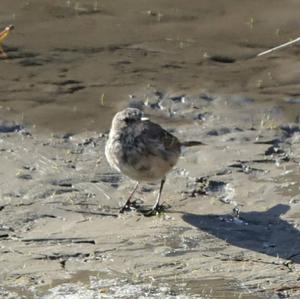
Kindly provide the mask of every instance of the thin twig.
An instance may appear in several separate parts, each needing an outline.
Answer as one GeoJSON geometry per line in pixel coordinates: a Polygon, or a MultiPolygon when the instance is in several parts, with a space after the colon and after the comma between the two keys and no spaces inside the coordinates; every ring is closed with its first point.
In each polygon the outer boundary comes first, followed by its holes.
{"type": "Polygon", "coordinates": [[[295,39],[286,43],[280,45],[265,51],[258,54],[257,55],[257,56],[261,56],[272,52],[282,48],[284,48],[288,46],[298,42],[300,41],[300,37],[299,37],[295,39]]]}

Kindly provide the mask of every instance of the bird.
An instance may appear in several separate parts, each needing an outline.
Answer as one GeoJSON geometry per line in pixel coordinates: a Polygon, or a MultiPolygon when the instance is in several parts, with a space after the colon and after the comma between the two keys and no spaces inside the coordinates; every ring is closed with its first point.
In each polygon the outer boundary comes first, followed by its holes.
{"type": "Polygon", "coordinates": [[[160,203],[162,191],[166,180],[166,175],[176,164],[181,153],[181,148],[185,146],[204,145],[199,141],[180,142],[177,137],[173,135],[164,129],[158,124],[151,121],[143,115],[143,112],[137,108],[128,108],[116,113],[113,118],[107,141],[105,147],[105,155],[110,166],[119,172],[136,181],[136,185],[123,206],[120,211],[122,213],[133,206],[132,198],[140,183],[144,182],[148,183],[160,181],[160,188],[155,203],[152,208],[148,211],[148,215],[156,214],[162,210],[160,203]]]}

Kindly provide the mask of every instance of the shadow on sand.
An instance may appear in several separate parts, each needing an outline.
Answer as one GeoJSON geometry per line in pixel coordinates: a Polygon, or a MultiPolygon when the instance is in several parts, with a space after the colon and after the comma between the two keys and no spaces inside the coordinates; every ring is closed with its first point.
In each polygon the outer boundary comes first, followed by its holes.
{"type": "Polygon", "coordinates": [[[293,225],[279,217],[285,213],[291,208],[287,205],[279,204],[264,212],[254,212],[240,213],[239,218],[235,218],[229,215],[198,215],[189,213],[183,214],[183,220],[197,228],[207,232],[233,245],[266,254],[272,256],[290,260],[296,263],[300,263],[300,231],[296,229],[293,225]]]}

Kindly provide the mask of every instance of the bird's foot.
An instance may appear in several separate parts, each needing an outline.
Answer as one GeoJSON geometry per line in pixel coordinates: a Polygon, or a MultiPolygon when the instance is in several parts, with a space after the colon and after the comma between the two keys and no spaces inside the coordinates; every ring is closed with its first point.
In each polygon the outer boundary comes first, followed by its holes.
{"type": "Polygon", "coordinates": [[[162,205],[158,204],[160,205],[156,205],[151,208],[152,209],[146,209],[148,210],[141,211],[144,216],[149,217],[159,215],[163,213],[168,209],[171,207],[169,205],[161,204],[162,205]]]}
{"type": "Polygon", "coordinates": [[[141,205],[140,205],[139,201],[135,200],[135,201],[126,202],[124,206],[120,209],[119,213],[129,212],[134,210],[138,210],[139,209],[141,205]]]}

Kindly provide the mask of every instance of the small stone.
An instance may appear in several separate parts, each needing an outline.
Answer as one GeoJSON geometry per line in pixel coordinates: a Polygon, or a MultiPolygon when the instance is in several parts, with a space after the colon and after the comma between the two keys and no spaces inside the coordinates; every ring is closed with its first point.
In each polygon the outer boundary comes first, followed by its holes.
{"type": "Polygon", "coordinates": [[[290,136],[294,134],[295,132],[299,132],[300,130],[300,128],[298,124],[292,123],[287,123],[289,124],[284,124],[280,126],[280,129],[286,133],[290,136]]]}
{"type": "Polygon", "coordinates": [[[284,99],[284,101],[290,104],[300,104],[300,98],[286,98],[288,99],[284,99]]]}
{"type": "Polygon", "coordinates": [[[23,129],[23,126],[14,122],[6,121],[4,121],[0,120],[0,133],[6,133],[17,132],[23,129]]]}
{"type": "Polygon", "coordinates": [[[31,178],[33,177],[29,174],[25,173],[21,171],[20,171],[16,173],[16,177],[20,179],[29,180],[33,179],[31,178]]]}
{"type": "Polygon", "coordinates": [[[290,199],[289,203],[291,204],[295,204],[295,205],[300,203],[300,194],[299,194],[295,196],[290,199]]]}

